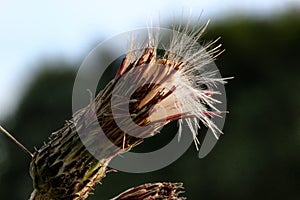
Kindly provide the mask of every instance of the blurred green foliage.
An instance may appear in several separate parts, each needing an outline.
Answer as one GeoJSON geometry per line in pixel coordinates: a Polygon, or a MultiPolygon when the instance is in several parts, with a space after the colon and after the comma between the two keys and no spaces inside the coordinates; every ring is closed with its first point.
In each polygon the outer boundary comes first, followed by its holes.
{"type": "MultiPolygon", "coordinates": [[[[210,26],[204,38],[210,40],[222,35],[221,41],[226,51],[216,62],[223,76],[235,76],[226,87],[229,114],[227,116],[223,135],[213,151],[203,159],[198,159],[194,145],[179,159],[171,165],[158,171],[142,174],[132,174],[120,172],[108,174],[102,183],[96,187],[95,194],[88,199],[107,199],[116,195],[126,189],[146,182],[167,181],[179,181],[184,183],[186,190],[186,196],[191,199],[295,199],[300,196],[299,186],[300,174],[300,91],[300,66],[299,58],[300,36],[300,14],[295,12],[263,19],[253,19],[236,16],[210,26]]],[[[40,147],[50,134],[62,126],[64,121],[71,117],[71,94],[76,71],[67,63],[60,62],[55,64],[45,64],[52,66],[39,73],[28,89],[15,114],[4,123],[5,127],[10,130],[26,147],[40,147]]],[[[32,185],[28,170],[30,159],[5,137],[0,135],[2,161],[0,176],[0,199],[6,199],[19,200],[28,199],[32,189],[32,185]]],[[[157,140],[168,140],[171,136],[166,136],[159,135],[157,140]]],[[[152,144],[146,141],[144,145],[146,150],[152,144]]]]}

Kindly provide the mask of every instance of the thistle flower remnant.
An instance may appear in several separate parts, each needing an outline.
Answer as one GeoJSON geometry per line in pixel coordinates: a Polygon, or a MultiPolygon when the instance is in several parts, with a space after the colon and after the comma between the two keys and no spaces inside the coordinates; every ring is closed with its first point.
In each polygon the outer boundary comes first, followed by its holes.
{"type": "MultiPolygon", "coordinates": [[[[213,132],[216,138],[220,135],[221,131],[212,121],[212,117],[217,116],[222,113],[213,104],[222,103],[211,96],[221,93],[217,90],[217,84],[225,84],[225,78],[216,78],[217,71],[212,71],[207,65],[211,63],[222,52],[219,45],[214,47],[215,41],[208,43],[203,47],[199,45],[198,41],[202,35],[208,24],[197,30],[189,31],[188,25],[179,33],[180,27],[175,27],[172,32],[171,39],[168,47],[163,49],[159,48],[161,39],[159,33],[156,29],[152,33],[149,29],[148,40],[145,44],[138,44],[135,46],[133,41],[131,48],[124,59],[118,72],[115,78],[115,86],[112,97],[113,108],[112,108],[115,119],[120,127],[132,135],[140,137],[142,136],[135,134],[135,130],[128,124],[124,123],[124,117],[117,116],[130,116],[135,123],[141,126],[152,126],[155,130],[160,127],[173,120],[179,120],[180,127],[185,119],[193,135],[197,149],[198,147],[197,131],[200,127],[198,123],[198,119],[213,132]],[[141,123],[137,123],[141,116],[142,111],[145,120],[141,123]],[[129,104],[129,112],[123,112],[126,108],[129,104]]],[[[139,133],[141,128],[136,129],[139,133]]]]}
{"type": "Polygon", "coordinates": [[[146,184],[133,188],[131,188],[127,190],[111,200],[159,200],[163,199],[170,200],[184,200],[187,198],[179,196],[184,192],[183,189],[183,184],[181,183],[170,183],[165,182],[161,183],[150,183],[146,184]]]}
{"type": "MultiPolygon", "coordinates": [[[[63,128],[53,133],[48,142],[33,154],[30,170],[34,183],[34,190],[31,196],[31,200],[53,199],[68,199],[81,200],[86,199],[93,188],[106,174],[108,165],[113,157],[127,151],[142,142],[143,138],[151,136],[157,133],[161,127],[174,120],[179,120],[179,126],[185,120],[192,132],[196,147],[200,143],[197,139],[197,131],[200,127],[198,120],[213,131],[217,138],[221,132],[211,119],[221,113],[214,105],[220,101],[213,98],[213,94],[219,94],[216,85],[225,83],[225,79],[215,77],[215,71],[207,71],[206,66],[210,63],[221,53],[220,46],[213,47],[216,41],[211,42],[202,47],[197,42],[208,24],[198,30],[189,31],[188,26],[183,29],[179,27],[173,29],[168,48],[160,49],[160,32],[152,32],[150,27],[146,43],[131,42],[131,47],[125,56],[116,75],[88,106],[76,112],[63,128]]],[[[116,199],[140,199],[143,195],[156,194],[161,194],[157,188],[170,188],[170,193],[174,198],[168,196],[158,199],[182,199],[177,197],[176,189],[182,186],[163,183],[151,185],[143,185],[137,189],[143,189],[141,195],[131,193],[134,189],[121,195],[116,199]],[[137,198],[129,198],[130,195],[137,198]]]]}

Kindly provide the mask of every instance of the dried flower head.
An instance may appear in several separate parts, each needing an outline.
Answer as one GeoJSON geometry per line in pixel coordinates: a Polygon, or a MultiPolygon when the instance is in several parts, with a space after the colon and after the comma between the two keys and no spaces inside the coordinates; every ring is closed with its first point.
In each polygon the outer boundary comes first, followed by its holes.
{"type": "Polygon", "coordinates": [[[140,186],[132,188],[131,188],[127,190],[111,200],[185,200],[186,198],[181,196],[181,195],[184,191],[183,190],[183,184],[181,183],[172,183],[164,182],[162,183],[152,183],[144,184],[140,186]]]}
{"type": "MultiPolygon", "coordinates": [[[[221,93],[217,90],[217,83],[225,84],[225,78],[216,78],[217,71],[211,71],[207,66],[221,53],[220,46],[214,46],[217,40],[206,44],[205,46],[200,46],[198,42],[208,24],[197,30],[190,31],[188,26],[181,30],[181,27],[174,27],[168,47],[163,49],[158,48],[160,42],[159,33],[149,31],[147,43],[141,44],[136,44],[133,42],[130,50],[124,59],[118,72],[115,78],[116,86],[114,94],[116,94],[119,101],[113,105],[121,113],[116,112],[115,117],[127,115],[129,113],[122,113],[128,103],[125,98],[130,94],[129,108],[131,118],[139,125],[146,125],[151,126],[156,129],[173,120],[179,120],[179,127],[185,119],[193,134],[195,143],[197,148],[199,143],[197,137],[197,132],[200,127],[198,121],[199,120],[206,126],[211,129],[217,138],[221,131],[212,121],[212,117],[217,116],[222,112],[213,105],[221,102],[212,97],[212,95],[221,93]]],[[[124,127],[131,127],[125,123],[124,127]]],[[[130,133],[134,133],[133,129],[130,133]]]]}
{"type": "MultiPolygon", "coordinates": [[[[163,50],[159,48],[160,40],[160,33],[149,30],[148,38],[145,43],[132,42],[131,48],[126,55],[115,77],[96,97],[88,106],[76,112],[63,128],[52,134],[49,141],[42,147],[34,152],[30,169],[30,173],[34,182],[34,190],[31,196],[31,200],[53,199],[71,199],[82,200],[87,198],[93,188],[106,174],[108,164],[112,158],[121,153],[129,150],[141,142],[145,137],[153,135],[163,126],[173,120],[179,120],[179,126],[185,119],[192,132],[196,146],[199,142],[196,137],[199,126],[198,120],[213,131],[217,137],[218,133],[222,131],[210,119],[221,112],[213,105],[219,102],[212,96],[219,93],[216,87],[216,83],[225,83],[224,79],[214,77],[215,71],[207,71],[205,66],[213,61],[220,52],[219,46],[214,47],[215,41],[209,43],[202,47],[197,43],[207,25],[199,29],[190,31],[189,25],[184,28],[175,27],[170,38],[169,46],[163,50]],[[93,149],[93,154],[88,150],[93,149]]],[[[159,199],[179,199],[172,188],[181,188],[170,184],[161,183],[152,185],[144,185],[137,189],[143,189],[141,195],[160,194],[161,188],[169,188],[174,197],[158,198],[159,199]]],[[[137,196],[130,191],[115,199],[126,199],[121,197],[130,195],[137,196]]],[[[142,199],[139,197],[127,199],[142,199]]]]}

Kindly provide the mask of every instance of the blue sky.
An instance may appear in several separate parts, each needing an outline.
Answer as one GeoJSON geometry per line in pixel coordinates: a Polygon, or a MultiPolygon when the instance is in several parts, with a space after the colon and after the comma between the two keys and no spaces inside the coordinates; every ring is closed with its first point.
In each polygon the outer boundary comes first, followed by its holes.
{"type": "Polygon", "coordinates": [[[190,9],[192,9],[193,15],[197,17],[203,11],[203,20],[211,19],[212,22],[237,13],[257,16],[283,12],[290,5],[300,5],[300,0],[254,0],[250,1],[226,0],[172,0],[153,0],[149,1],[135,0],[120,1],[112,0],[101,1],[97,0],[75,1],[77,0],[47,1],[29,0],[25,1],[9,0],[0,0],[0,55],[1,59],[0,72],[0,121],[13,112],[18,101],[34,74],[38,69],[38,63],[47,58],[64,58],[71,62],[81,60],[86,52],[90,49],[94,42],[103,39],[107,39],[113,35],[141,27],[145,27],[152,17],[155,21],[159,15],[161,21],[175,17],[184,10],[184,14],[188,15],[190,9]]]}

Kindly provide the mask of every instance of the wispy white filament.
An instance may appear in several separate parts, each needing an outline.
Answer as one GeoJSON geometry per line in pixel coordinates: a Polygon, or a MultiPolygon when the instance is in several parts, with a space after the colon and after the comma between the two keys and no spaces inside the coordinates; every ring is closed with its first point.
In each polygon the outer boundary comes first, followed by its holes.
{"type": "MultiPolygon", "coordinates": [[[[199,121],[211,130],[217,138],[222,132],[211,119],[216,116],[220,116],[221,111],[216,108],[214,104],[221,103],[212,96],[216,94],[220,94],[217,87],[217,83],[225,84],[226,80],[222,78],[216,78],[217,71],[214,71],[208,67],[222,51],[220,49],[221,45],[216,45],[217,40],[210,42],[203,46],[198,43],[208,24],[208,22],[199,28],[191,27],[189,21],[186,26],[182,27],[181,25],[173,27],[172,33],[169,37],[170,40],[168,45],[161,45],[163,39],[159,28],[149,28],[147,41],[138,42],[133,40],[130,49],[129,53],[126,57],[132,61],[137,60],[143,53],[145,49],[150,48],[157,52],[157,61],[162,60],[167,61],[164,67],[168,70],[166,71],[162,70],[165,76],[173,73],[172,78],[162,82],[159,88],[166,93],[175,88],[171,95],[164,99],[155,106],[150,116],[151,121],[157,121],[180,115],[179,124],[179,132],[182,128],[183,120],[185,120],[193,134],[194,140],[198,150],[199,141],[197,138],[198,129],[200,128],[199,121]],[[180,63],[179,67],[174,73],[174,69],[168,68],[167,63],[180,63]],[[164,50],[162,54],[158,55],[160,50],[164,50]]],[[[159,68],[160,67],[157,63],[153,63],[145,73],[144,78],[152,76],[158,76],[159,68]]],[[[151,92],[155,94],[158,90],[154,91],[150,91],[147,99],[151,98],[151,92]]]]}

